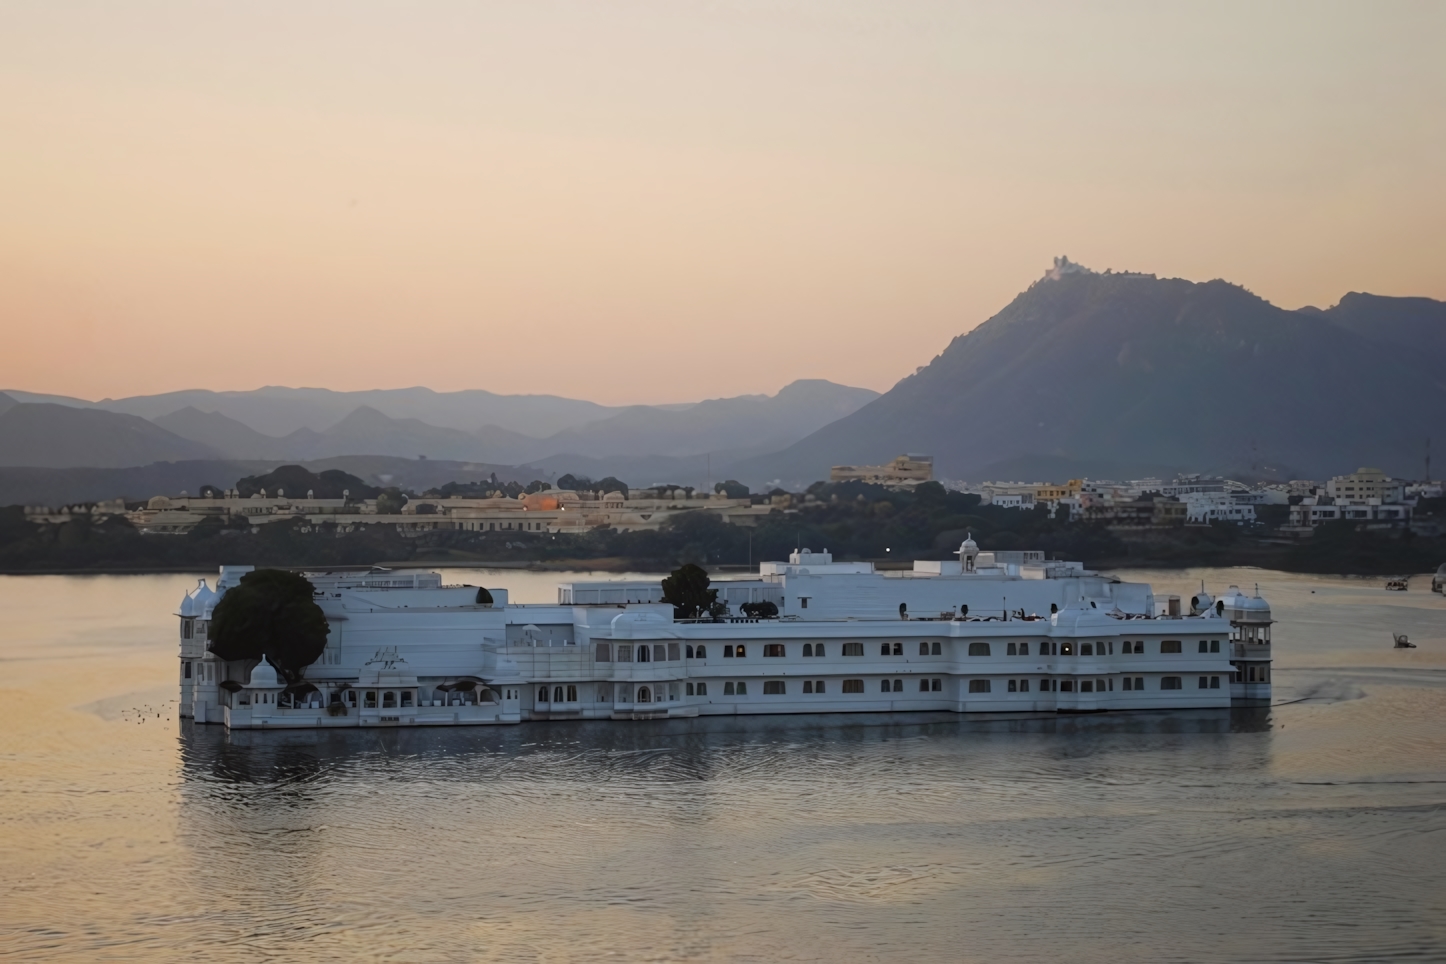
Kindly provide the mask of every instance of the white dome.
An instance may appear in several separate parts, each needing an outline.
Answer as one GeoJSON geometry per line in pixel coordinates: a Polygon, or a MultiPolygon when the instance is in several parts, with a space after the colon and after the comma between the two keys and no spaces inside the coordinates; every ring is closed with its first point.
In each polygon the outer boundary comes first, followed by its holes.
{"type": "Polygon", "coordinates": [[[187,594],[183,598],[182,602],[179,607],[178,614],[183,617],[194,617],[196,613],[195,603],[191,595],[187,594]]]}
{"type": "Polygon", "coordinates": [[[265,658],[252,670],[248,687],[255,688],[279,687],[281,684],[275,670],[265,658]]]}

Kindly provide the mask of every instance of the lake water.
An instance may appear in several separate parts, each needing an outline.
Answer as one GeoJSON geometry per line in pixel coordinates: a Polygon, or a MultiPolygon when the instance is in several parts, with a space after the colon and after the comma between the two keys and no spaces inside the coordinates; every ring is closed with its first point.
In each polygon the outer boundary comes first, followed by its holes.
{"type": "MultiPolygon", "coordinates": [[[[0,956],[24,959],[255,961],[266,959],[561,960],[1282,961],[1446,960],[1446,604],[1418,577],[1408,593],[1385,593],[1380,581],[1221,570],[1131,574],[1167,593],[1259,583],[1276,611],[1275,706],[1260,709],[982,720],[949,716],[827,716],[626,723],[542,723],[470,730],[233,734],[176,720],[176,604],[194,576],[0,577],[0,956]],[[1390,632],[1408,632],[1418,650],[1392,650],[1390,632]]],[[[468,573],[463,580],[510,587],[515,601],[551,601],[566,574],[468,573]]]]}

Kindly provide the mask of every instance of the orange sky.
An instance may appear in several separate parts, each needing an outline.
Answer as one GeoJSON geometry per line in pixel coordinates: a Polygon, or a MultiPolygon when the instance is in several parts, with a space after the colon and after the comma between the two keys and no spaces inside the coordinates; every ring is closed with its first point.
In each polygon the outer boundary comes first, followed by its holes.
{"type": "Polygon", "coordinates": [[[240,390],[271,383],[353,389],[415,385],[561,394],[612,403],[677,401],[768,390],[805,376],[885,389],[1005,304],[1062,253],[1089,266],[1238,282],[1282,306],[1329,305],[1347,290],[1446,297],[1446,3],[1225,3],[695,2],[179,3],[16,2],[0,5],[0,386],[97,398],[197,387],[240,390]]]}

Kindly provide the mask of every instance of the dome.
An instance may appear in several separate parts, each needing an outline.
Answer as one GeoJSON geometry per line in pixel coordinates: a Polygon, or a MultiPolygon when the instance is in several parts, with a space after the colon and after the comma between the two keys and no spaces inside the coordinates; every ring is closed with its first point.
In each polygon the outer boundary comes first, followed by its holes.
{"type": "Polygon", "coordinates": [[[171,508],[172,503],[169,498],[162,495],[157,495],[148,500],[147,504],[147,508],[153,510],[159,510],[171,508]]]}
{"type": "Polygon", "coordinates": [[[263,659],[251,672],[250,682],[246,685],[250,688],[261,688],[278,687],[282,686],[275,670],[267,660],[263,659]]]}
{"type": "Polygon", "coordinates": [[[189,594],[184,596],[179,608],[178,613],[181,617],[193,617],[197,614],[194,598],[189,594]]]}

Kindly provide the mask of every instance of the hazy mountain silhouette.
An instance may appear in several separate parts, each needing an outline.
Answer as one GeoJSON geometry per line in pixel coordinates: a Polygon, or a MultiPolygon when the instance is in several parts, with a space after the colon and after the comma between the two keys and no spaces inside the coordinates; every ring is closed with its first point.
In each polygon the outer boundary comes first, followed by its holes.
{"type": "Polygon", "coordinates": [[[773,455],[746,461],[734,468],[740,478],[825,479],[831,464],[883,461],[905,451],[933,453],[941,476],[971,478],[990,464],[1035,454],[1116,463],[1148,463],[1196,470],[1325,477],[1368,463],[1401,474],[1419,474],[1424,439],[1439,427],[1446,386],[1446,305],[1436,301],[1351,294],[1329,311],[1283,311],[1235,284],[1083,271],[1067,263],[1022,293],[997,315],[954,341],[932,362],[873,402],[773,455]]]}
{"type": "Polygon", "coordinates": [[[143,418],[94,409],[83,409],[49,403],[18,403],[7,406],[0,405],[0,465],[48,468],[133,466],[155,462],[216,457],[216,449],[181,437],[143,418]]]}

